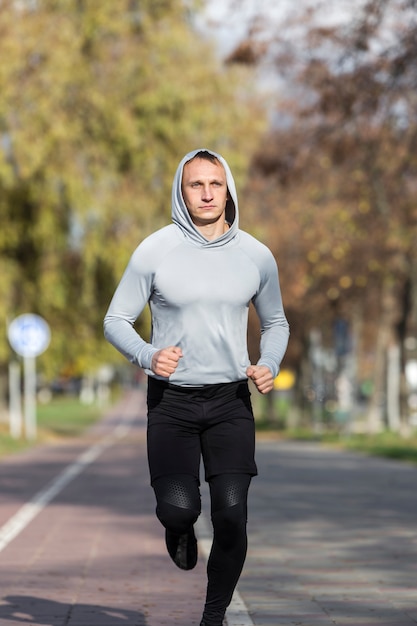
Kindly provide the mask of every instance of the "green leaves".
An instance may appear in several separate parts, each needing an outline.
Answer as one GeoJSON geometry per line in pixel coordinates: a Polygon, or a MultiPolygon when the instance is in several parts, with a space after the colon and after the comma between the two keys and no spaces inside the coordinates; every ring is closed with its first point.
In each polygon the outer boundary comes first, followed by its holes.
{"type": "MultiPolygon", "coordinates": [[[[135,2],[129,0],[74,3],[61,0],[42,0],[33,4],[10,1],[0,3],[0,220],[0,263],[5,267],[1,287],[0,314],[4,320],[28,311],[44,315],[52,329],[52,344],[41,360],[47,375],[55,375],[64,365],[78,373],[95,367],[102,359],[117,358],[115,351],[106,345],[102,337],[102,320],[111,296],[131,253],[145,235],[170,221],[170,187],[177,163],[187,151],[203,145],[221,150],[236,168],[237,178],[243,176],[261,122],[251,123],[254,106],[242,88],[242,71],[221,68],[209,44],[191,30],[189,15],[180,0],[135,2]]],[[[5,365],[8,348],[5,342],[0,345],[0,360],[5,365]]]]}

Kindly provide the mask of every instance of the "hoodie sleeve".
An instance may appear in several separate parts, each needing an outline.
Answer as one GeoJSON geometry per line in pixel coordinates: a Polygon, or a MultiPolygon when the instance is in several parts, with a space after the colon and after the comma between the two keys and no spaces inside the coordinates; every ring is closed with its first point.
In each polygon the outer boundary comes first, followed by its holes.
{"type": "Polygon", "coordinates": [[[271,252],[263,246],[264,252],[258,266],[261,277],[259,290],[253,300],[254,305],[260,321],[261,331],[260,351],[261,355],[257,365],[265,365],[270,369],[274,377],[278,375],[281,362],[287,347],[289,336],[289,326],[284,312],[280,287],[277,264],[271,252]]]}
{"type": "Polygon", "coordinates": [[[116,290],[104,319],[104,337],[131,362],[145,369],[150,369],[152,358],[157,351],[151,344],[146,342],[136,331],[133,326],[135,322],[147,304],[152,292],[154,271],[150,262],[146,244],[141,244],[134,252],[116,290]]]}

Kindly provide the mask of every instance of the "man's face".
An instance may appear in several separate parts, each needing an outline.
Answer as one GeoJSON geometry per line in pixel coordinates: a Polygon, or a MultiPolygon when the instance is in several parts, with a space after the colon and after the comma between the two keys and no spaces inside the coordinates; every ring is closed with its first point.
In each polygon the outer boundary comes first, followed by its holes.
{"type": "Polygon", "coordinates": [[[193,223],[198,227],[200,227],[220,221],[224,222],[225,216],[225,210],[228,194],[226,175],[225,171],[221,163],[213,163],[209,160],[197,158],[185,164],[183,171],[182,182],[182,194],[193,223]]]}

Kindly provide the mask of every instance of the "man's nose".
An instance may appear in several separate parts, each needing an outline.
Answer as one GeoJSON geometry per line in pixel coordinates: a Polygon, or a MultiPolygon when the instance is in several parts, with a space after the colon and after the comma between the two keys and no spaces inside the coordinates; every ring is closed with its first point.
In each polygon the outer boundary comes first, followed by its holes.
{"type": "Polygon", "coordinates": [[[203,199],[207,200],[212,199],[212,192],[211,188],[209,184],[203,186],[203,196],[202,194],[203,199]]]}

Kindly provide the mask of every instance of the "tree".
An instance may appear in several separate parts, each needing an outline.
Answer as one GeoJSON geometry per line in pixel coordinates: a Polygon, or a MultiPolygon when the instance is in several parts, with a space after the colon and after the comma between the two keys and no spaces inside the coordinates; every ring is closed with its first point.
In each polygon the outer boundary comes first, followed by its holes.
{"type": "MultiPolygon", "coordinates": [[[[359,356],[359,377],[371,377],[374,390],[369,412],[369,426],[373,431],[381,428],[386,414],[389,426],[397,428],[407,423],[406,390],[404,375],[406,336],[416,335],[416,286],[417,254],[416,173],[417,105],[415,90],[417,82],[416,47],[417,26],[414,0],[368,0],[354,19],[343,25],[321,27],[315,12],[305,13],[303,22],[297,21],[299,37],[292,43],[272,38],[265,52],[274,56],[276,72],[285,67],[285,98],[279,98],[278,125],[270,131],[254,159],[256,175],[252,182],[253,204],[263,206],[263,223],[270,245],[275,246],[281,265],[282,282],[295,342],[288,355],[298,364],[305,353],[306,333],[314,326],[322,327],[327,344],[333,343],[333,321],[343,315],[357,330],[357,352],[359,356]],[[395,361],[400,365],[399,384],[395,390],[395,361]]],[[[259,29],[230,56],[229,62],[246,62],[241,49],[254,48],[253,60],[260,49],[259,29]]]]}
{"type": "MultiPolygon", "coordinates": [[[[0,236],[0,313],[4,320],[29,311],[45,316],[52,328],[52,344],[39,361],[48,379],[61,373],[80,375],[95,368],[100,362],[119,358],[102,338],[102,320],[113,290],[134,247],[153,229],[168,222],[170,215],[170,188],[175,167],[185,151],[206,144],[225,153],[242,179],[260,123],[260,111],[242,80],[246,71],[221,67],[210,44],[193,30],[190,17],[193,7],[186,10],[181,0],[74,2],[63,0],[44,0],[21,2],[6,0],[0,4],[0,97],[0,214],[2,225],[0,236]]],[[[0,342],[0,366],[4,372],[10,352],[5,335],[0,342]]]]}

